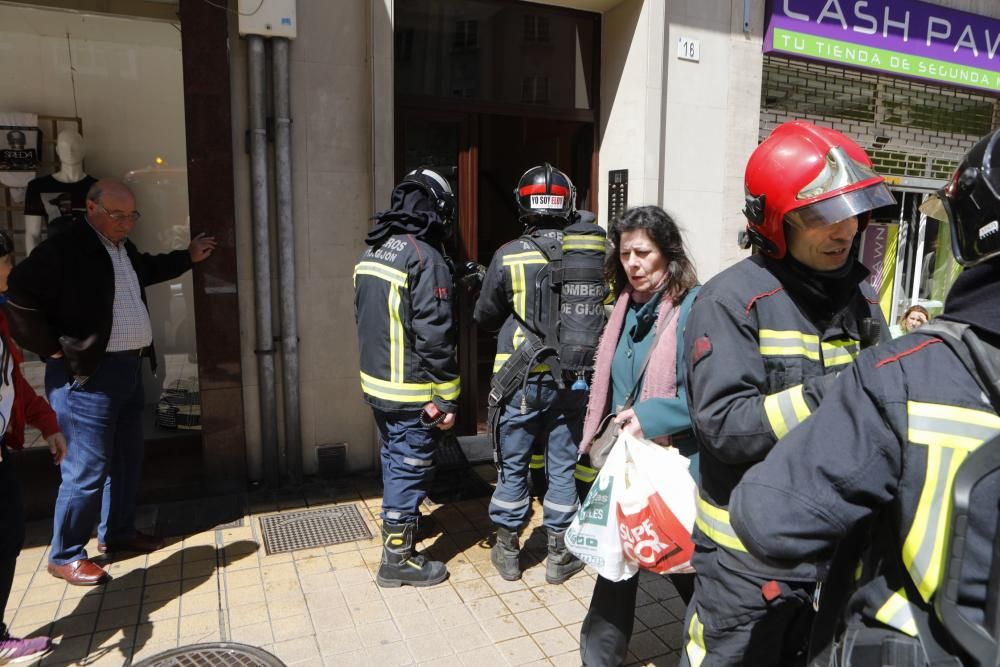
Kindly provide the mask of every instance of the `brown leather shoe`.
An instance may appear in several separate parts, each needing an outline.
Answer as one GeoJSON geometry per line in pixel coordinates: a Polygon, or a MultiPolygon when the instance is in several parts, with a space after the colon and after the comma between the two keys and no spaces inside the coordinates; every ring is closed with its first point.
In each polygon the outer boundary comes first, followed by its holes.
{"type": "Polygon", "coordinates": [[[158,537],[135,531],[133,537],[127,540],[120,542],[98,543],[98,550],[101,553],[116,552],[125,552],[148,553],[161,549],[165,544],[163,539],[158,537]]]}
{"type": "Polygon", "coordinates": [[[89,559],[80,559],[64,565],[48,564],[47,569],[52,576],[63,579],[72,585],[85,586],[92,586],[104,583],[112,578],[108,573],[89,559]]]}

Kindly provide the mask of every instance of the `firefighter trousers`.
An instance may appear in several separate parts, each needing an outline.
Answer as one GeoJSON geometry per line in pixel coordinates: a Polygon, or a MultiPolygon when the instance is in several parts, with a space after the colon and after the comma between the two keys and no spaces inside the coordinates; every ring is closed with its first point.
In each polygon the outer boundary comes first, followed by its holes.
{"type": "Polygon", "coordinates": [[[379,433],[383,486],[383,502],[382,519],[397,523],[414,523],[420,515],[419,506],[426,496],[435,471],[434,456],[442,431],[434,426],[425,426],[420,421],[419,413],[395,413],[373,409],[379,433]]]}
{"type": "Polygon", "coordinates": [[[530,377],[526,390],[519,389],[504,406],[499,425],[499,437],[501,452],[501,474],[489,506],[490,519],[496,525],[515,531],[526,523],[530,507],[528,476],[533,447],[540,441],[545,443],[545,468],[547,483],[543,503],[543,523],[546,528],[561,531],[568,527],[578,507],[578,502],[574,476],[587,398],[586,392],[560,389],[548,374],[530,377]]]}
{"type": "Polygon", "coordinates": [[[800,667],[806,664],[809,634],[814,613],[812,603],[815,584],[811,582],[782,582],[735,571],[719,563],[719,551],[698,549],[693,560],[696,571],[695,592],[687,611],[680,667],[800,667]]]}

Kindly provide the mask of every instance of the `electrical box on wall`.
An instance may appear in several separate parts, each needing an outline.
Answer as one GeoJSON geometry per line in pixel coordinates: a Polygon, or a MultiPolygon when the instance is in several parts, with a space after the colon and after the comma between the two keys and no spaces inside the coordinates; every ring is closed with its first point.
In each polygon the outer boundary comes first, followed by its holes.
{"type": "Polygon", "coordinates": [[[296,0],[238,0],[238,27],[240,35],[258,35],[268,37],[282,37],[292,39],[297,36],[296,8],[296,0]]]}

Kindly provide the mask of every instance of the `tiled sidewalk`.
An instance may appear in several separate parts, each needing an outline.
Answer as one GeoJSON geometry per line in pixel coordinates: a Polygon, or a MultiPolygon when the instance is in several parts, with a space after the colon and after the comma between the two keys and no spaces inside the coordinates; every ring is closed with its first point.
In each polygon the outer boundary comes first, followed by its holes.
{"type": "MultiPolygon", "coordinates": [[[[432,588],[381,589],[373,583],[381,552],[379,539],[269,556],[264,551],[258,516],[301,507],[355,503],[377,536],[381,492],[371,480],[328,487],[317,486],[291,497],[252,498],[241,528],[211,530],[178,538],[165,549],[152,555],[105,561],[115,580],[99,588],[71,587],[45,572],[49,526],[46,521],[29,525],[29,545],[21,555],[6,618],[14,635],[51,634],[59,645],[43,665],[127,665],[173,647],[208,641],[229,640],[255,645],[274,653],[290,666],[413,665],[579,665],[578,637],[595,579],[588,570],[555,587],[544,582],[545,535],[540,525],[541,508],[537,501],[523,538],[527,569],[521,582],[507,582],[498,577],[489,562],[487,498],[424,508],[433,518],[430,537],[420,545],[434,557],[448,561],[450,580],[432,588]]],[[[677,664],[684,607],[667,579],[642,574],[630,664],[666,666],[677,664]]]]}

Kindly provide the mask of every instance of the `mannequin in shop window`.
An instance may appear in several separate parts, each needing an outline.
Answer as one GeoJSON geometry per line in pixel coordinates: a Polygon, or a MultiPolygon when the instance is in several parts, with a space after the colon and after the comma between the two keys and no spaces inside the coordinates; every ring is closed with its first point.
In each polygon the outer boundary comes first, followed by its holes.
{"type": "Polygon", "coordinates": [[[26,253],[30,253],[41,242],[43,225],[45,225],[48,238],[64,231],[74,222],[82,220],[86,209],[85,205],[86,193],[97,180],[83,171],[83,162],[86,152],[86,148],[83,137],[75,130],[64,130],[58,133],[56,151],[60,164],[59,170],[53,174],[37,178],[29,182],[25,199],[25,239],[26,253]]]}

